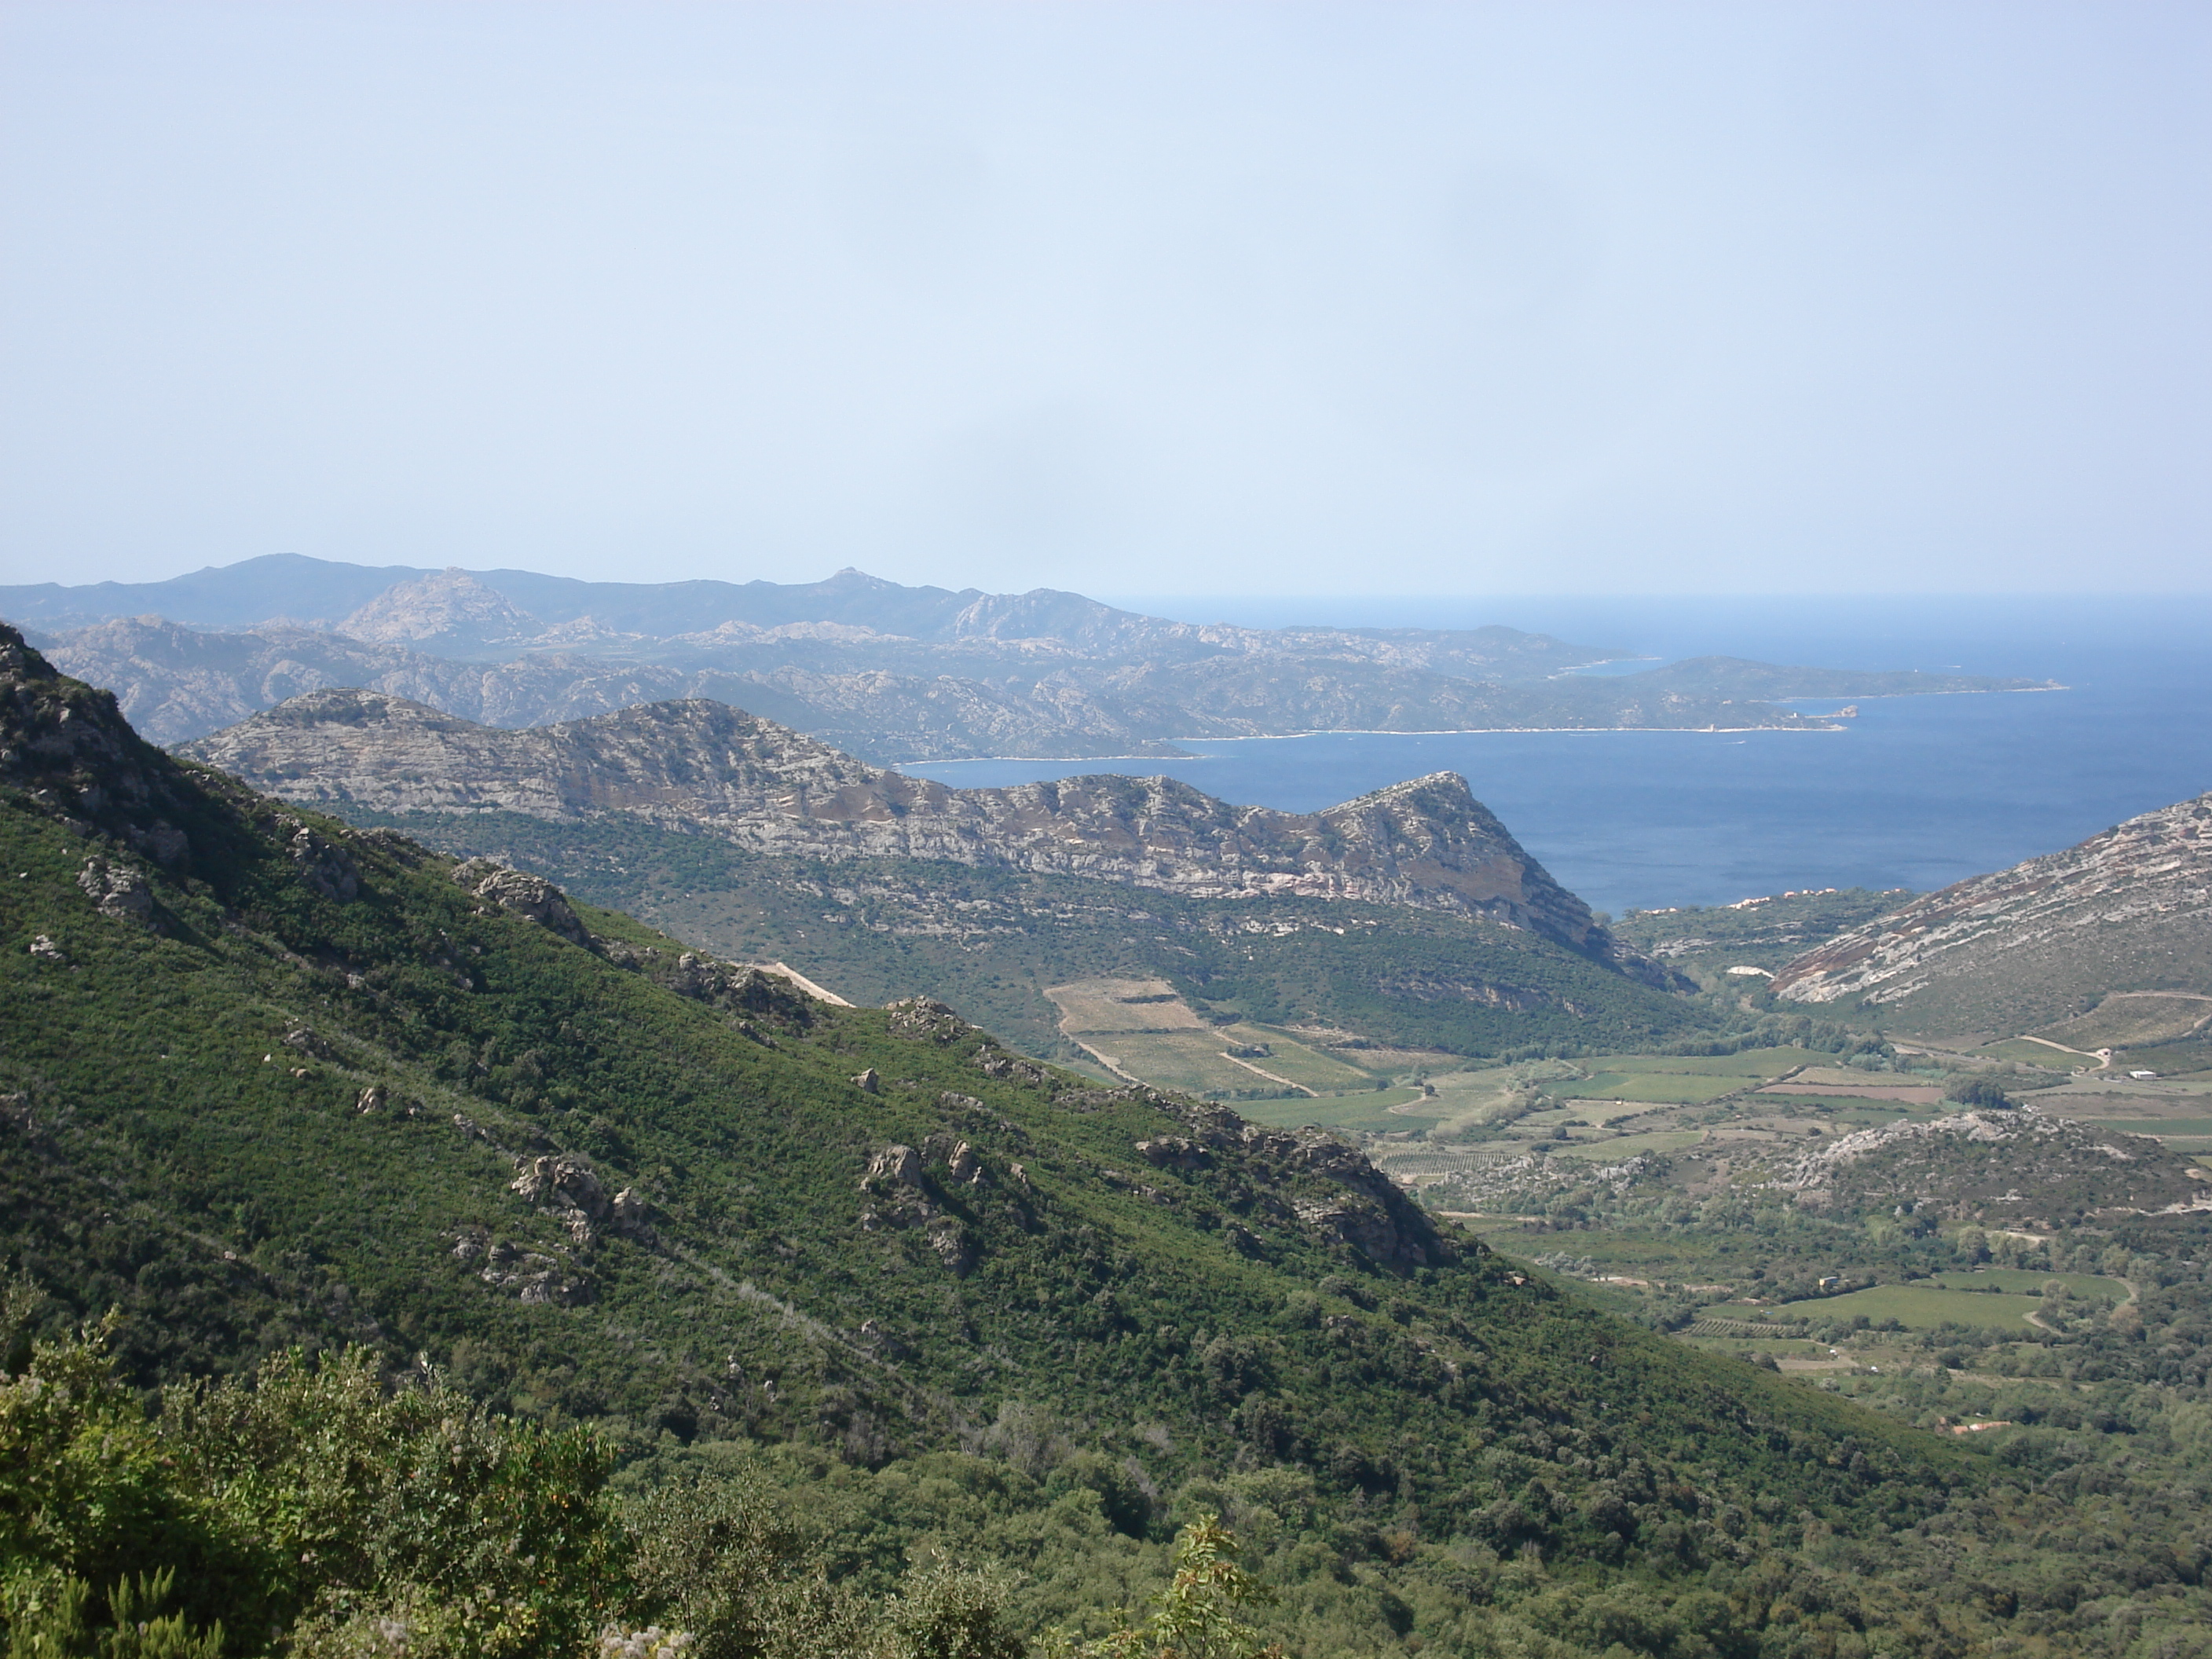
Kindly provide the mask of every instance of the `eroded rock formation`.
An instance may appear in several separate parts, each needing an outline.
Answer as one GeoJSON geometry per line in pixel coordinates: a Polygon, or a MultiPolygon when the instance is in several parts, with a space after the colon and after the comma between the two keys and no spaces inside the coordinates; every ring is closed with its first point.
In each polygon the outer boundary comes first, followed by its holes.
{"type": "Polygon", "coordinates": [[[301,696],[190,747],[190,752],[287,799],[398,812],[507,811],[557,821],[621,812],[678,832],[711,834],[760,852],[828,859],[916,858],[1091,878],[1203,897],[1293,895],[1449,909],[1486,916],[1612,960],[1656,984],[1668,977],[1607,937],[1583,903],[1559,885],[1452,773],[1432,774],[1310,815],[1229,805],[1172,779],[1094,776],[1000,788],[961,789],[874,768],[777,724],[705,699],[661,702],[525,732],[497,730],[380,693],[331,690],[301,696]]]}

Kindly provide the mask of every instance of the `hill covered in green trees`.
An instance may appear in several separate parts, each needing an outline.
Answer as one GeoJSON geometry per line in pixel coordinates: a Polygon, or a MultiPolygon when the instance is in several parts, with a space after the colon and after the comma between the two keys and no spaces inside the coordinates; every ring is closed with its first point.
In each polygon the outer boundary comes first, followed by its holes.
{"type": "Polygon", "coordinates": [[[1220,1108],[1094,1082],[1025,1060],[936,1002],[835,1009],[566,896],[541,878],[293,809],[142,744],[100,694],[0,635],[0,1246],[40,1294],[0,1389],[0,1562],[19,1634],[54,1584],[171,1565],[197,1629],[225,1613],[229,1651],[414,1652],[572,1651],[597,1623],[661,1613],[717,1633],[702,1652],[791,1651],[744,1635],[746,1613],[822,1582],[877,1593],[891,1652],[969,1653],[897,1620],[963,1595],[927,1577],[935,1554],[1007,1563],[1006,1630],[1089,1624],[1160,1580],[1168,1532],[1206,1510],[1228,1510],[1286,1588],[1276,1626],[1300,1652],[1445,1651],[1952,1654],[1997,1631],[1991,1606],[1942,1594],[1958,1564],[1896,1543],[1968,1525],[1993,1476],[1970,1452],[1620,1320],[1433,1222],[1336,1139],[1255,1127],[1220,1108]],[[773,1535],[780,1578],[713,1580],[714,1547],[773,1535]],[[120,1394],[64,1329],[113,1310],[109,1335],[120,1394]],[[311,1519],[321,1528],[302,1554],[272,1549],[311,1519]],[[367,1358],[294,1362],[353,1343],[367,1358]]]}

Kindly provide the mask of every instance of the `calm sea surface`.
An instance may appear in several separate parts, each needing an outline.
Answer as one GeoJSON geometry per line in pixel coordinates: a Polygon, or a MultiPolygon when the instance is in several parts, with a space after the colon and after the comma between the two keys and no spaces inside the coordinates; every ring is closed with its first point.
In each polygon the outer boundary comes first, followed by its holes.
{"type": "Polygon", "coordinates": [[[1138,599],[1115,601],[1161,615],[1258,625],[1473,626],[1492,621],[1668,660],[1711,653],[1837,667],[1927,669],[2059,679],[2059,692],[1858,700],[1861,714],[1844,732],[1346,734],[1188,744],[1190,760],[953,763],[903,769],[959,786],[994,785],[1104,771],[1172,775],[1229,800],[1308,811],[1427,772],[1455,770],[1561,881],[1603,910],[1721,902],[1792,889],[1855,885],[1928,889],[2067,846],[2126,817],[2212,789],[2212,599],[1988,600],[1420,600],[1138,599]]]}

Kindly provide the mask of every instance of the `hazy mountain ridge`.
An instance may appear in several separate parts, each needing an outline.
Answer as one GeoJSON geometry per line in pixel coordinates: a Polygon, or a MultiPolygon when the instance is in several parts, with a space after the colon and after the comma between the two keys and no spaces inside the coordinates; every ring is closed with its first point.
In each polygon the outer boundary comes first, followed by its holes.
{"type": "Polygon", "coordinates": [[[1127,664],[1082,660],[1055,641],[1024,641],[1004,647],[1019,663],[981,656],[969,645],[939,647],[889,636],[839,637],[842,624],[782,624],[775,635],[728,629],[658,642],[624,660],[563,647],[497,659],[449,658],[295,626],[205,633],[152,618],[129,618],[39,639],[68,672],[117,690],[125,712],[161,742],[195,739],[303,690],[354,685],[407,697],[489,724],[522,727],[668,697],[708,696],[754,708],[848,750],[887,763],[998,756],[1072,757],[1175,755],[1174,739],[1239,738],[1310,730],[1600,729],[1717,726],[1820,729],[1826,722],[1770,706],[1644,685],[1640,677],[1551,679],[1507,685],[1354,656],[1332,660],[1261,652],[1127,664]]]}
{"type": "Polygon", "coordinates": [[[704,699],[655,704],[526,732],[501,731],[374,693],[308,693],[185,750],[288,799],[346,804],[384,813],[501,811],[562,821],[620,811],[667,830],[710,834],[760,853],[836,860],[921,859],[1087,878],[1197,896],[1296,896],[1449,909],[1510,921],[1662,986],[1673,977],[1607,935],[1584,904],[1558,884],[1452,773],[1402,783],[1316,814],[1229,805],[1172,779],[1097,776],[995,789],[959,790],[874,768],[773,722],[704,699]]]}
{"type": "Polygon", "coordinates": [[[373,568],[273,555],[157,583],[0,587],[0,614],[51,630],[151,614],[192,627],[237,629],[280,619],[308,622],[343,632],[356,617],[380,641],[451,635],[473,629],[501,644],[535,637],[550,627],[614,641],[695,640],[720,628],[765,632],[793,624],[833,623],[896,639],[938,643],[1059,641],[1076,653],[1173,655],[1177,646],[1199,653],[1279,649],[1306,655],[1324,641],[1349,654],[1431,665],[1429,653],[1443,653],[1461,665],[1518,665],[1526,673],[1546,673],[1619,655],[1497,626],[1470,630],[1264,629],[1172,621],[1119,610],[1078,594],[1044,588],[1012,595],[895,584],[850,568],[815,583],[685,581],[659,584],[589,582],[524,571],[373,568]]]}
{"type": "Polygon", "coordinates": [[[1770,987],[1784,1000],[1815,1005],[1856,1000],[1905,1029],[1929,1030],[2027,1030],[2083,1012],[2106,994],[2130,991],[2212,992],[2212,793],[2145,813],[2070,848],[1931,893],[1847,932],[1787,963],[1770,987]]]}
{"type": "Polygon", "coordinates": [[[980,751],[1020,754],[1175,754],[1172,746],[1137,735],[1116,713],[1081,687],[1050,678],[1029,689],[953,677],[825,672],[793,658],[793,637],[744,653],[724,648],[713,653],[736,665],[685,669],[651,661],[614,661],[562,650],[499,661],[458,660],[295,625],[210,633],[146,617],[105,622],[68,635],[36,636],[52,660],[66,672],[115,690],[124,713],[151,739],[171,744],[204,736],[305,691],[336,686],[360,687],[425,703],[485,724],[519,728],[604,713],[641,702],[696,696],[743,702],[801,729],[893,761],[966,757],[980,751]]]}

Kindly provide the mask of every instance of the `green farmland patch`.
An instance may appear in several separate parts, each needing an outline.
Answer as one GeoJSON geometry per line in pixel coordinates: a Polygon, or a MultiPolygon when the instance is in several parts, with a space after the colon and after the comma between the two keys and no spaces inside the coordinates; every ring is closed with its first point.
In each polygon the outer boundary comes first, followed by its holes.
{"type": "Polygon", "coordinates": [[[1614,1054],[1594,1057],[1584,1064],[1595,1069],[1644,1073],[1731,1079],[1737,1087],[1756,1079],[1778,1077],[1820,1057],[1794,1046],[1751,1049],[1731,1054],[1714,1056],[1658,1055],[1645,1054],[1614,1054]]]}
{"type": "Polygon", "coordinates": [[[1979,1290],[1988,1287],[2004,1292],[2040,1297],[2045,1285],[2054,1282],[2063,1283],[2071,1296],[2086,1299],[2123,1300],[2129,1295],[2128,1287],[2122,1280],[2093,1274],[2042,1273],[2015,1269],[1986,1268],[1936,1275],[1935,1282],[1949,1290],[1979,1290]]]}
{"type": "Polygon", "coordinates": [[[1342,1092],[1371,1087],[1374,1079],[1371,1075],[1304,1043],[1281,1030],[1253,1025],[1237,1025],[1223,1032],[1228,1045],[1265,1048],[1268,1053],[1255,1057],[1255,1062],[1266,1071],[1320,1093],[1342,1092]]]}
{"type": "Polygon", "coordinates": [[[2063,1073],[2078,1069],[2094,1068],[2099,1064],[2094,1056],[2021,1038],[1988,1044],[1973,1052],[1996,1059],[2063,1073]]]}
{"type": "Polygon", "coordinates": [[[1875,1324],[1893,1318],[1911,1330],[1934,1330],[1946,1324],[2008,1329],[2025,1325],[2027,1315],[2041,1308],[2041,1297],[1931,1288],[1916,1285],[1878,1286],[1832,1297],[1814,1298],[1784,1305],[1780,1314],[1814,1323],[1847,1323],[1862,1314],[1875,1324]]]}
{"type": "Polygon", "coordinates": [[[1939,1114],[1941,1108],[1929,1104],[1842,1093],[1817,1091],[1761,1093],[1747,1101],[1746,1105],[1783,1112],[1815,1109],[1849,1114],[1875,1114],[1866,1120],[1870,1122],[1888,1122],[1900,1116],[1931,1117],[1939,1114]]]}
{"type": "Polygon", "coordinates": [[[1631,1100],[1577,1100],[1563,1107],[1528,1115],[1518,1121],[1525,1127],[1547,1129],[1556,1125],[1577,1123],[1601,1126],[1644,1115],[1657,1103],[1631,1100]]]}

